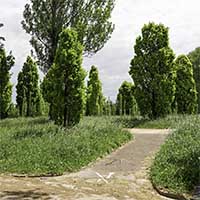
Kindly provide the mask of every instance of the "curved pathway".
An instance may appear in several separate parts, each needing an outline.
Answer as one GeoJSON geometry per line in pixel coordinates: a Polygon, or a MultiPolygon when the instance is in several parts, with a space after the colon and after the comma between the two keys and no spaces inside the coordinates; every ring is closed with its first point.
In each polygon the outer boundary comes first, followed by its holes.
{"type": "Polygon", "coordinates": [[[59,200],[151,200],[160,200],[165,198],[159,196],[152,188],[150,181],[148,179],[148,169],[151,163],[153,156],[165,139],[169,133],[169,130],[136,129],[129,129],[134,135],[134,139],[116,151],[102,159],[100,159],[91,165],[77,173],[67,174],[59,177],[45,178],[17,178],[0,176],[0,200],[20,200],[37,199],[52,200],[50,199],[59,200]]]}

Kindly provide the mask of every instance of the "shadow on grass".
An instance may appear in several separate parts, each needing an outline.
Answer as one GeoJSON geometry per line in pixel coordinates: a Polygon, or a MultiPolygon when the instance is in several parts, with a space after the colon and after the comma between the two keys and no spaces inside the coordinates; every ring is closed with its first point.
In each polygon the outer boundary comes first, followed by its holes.
{"type": "Polygon", "coordinates": [[[134,128],[142,125],[150,121],[150,120],[145,118],[139,117],[135,117],[121,116],[123,117],[119,117],[114,120],[115,123],[120,124],[125,128],[134,128]]]}
{"type": "Polygon", "coordinates": [[[10,118],[3,120],[0,121],[0,128],[10,128],[8,129],[12,128],[23,127],[25,125],[33,126],[34,125],[44,125],[50,123],[50,120],[46,117],[29,118],[22,118],[18,117],[20,118],[10,118]]]}
{"type": "Polygon", "coordinates": [[[42,117],[38,118],[28,118],[32,120],[28,121],[28,124],[31,125],[44,125],[50,123],[50,120],[46,117],[42,117]]]}
{"type": "Polygon", "coordinates": [[[0,194],[0,199],[11,200],[17,200],[38,199],[38,200],[43,199],[48,200],[52,199],[49,195],[49,194],[41,192],[38,192],[33,190],[29,190],[27,191],[5,191],[1,193],[0,194]]]}

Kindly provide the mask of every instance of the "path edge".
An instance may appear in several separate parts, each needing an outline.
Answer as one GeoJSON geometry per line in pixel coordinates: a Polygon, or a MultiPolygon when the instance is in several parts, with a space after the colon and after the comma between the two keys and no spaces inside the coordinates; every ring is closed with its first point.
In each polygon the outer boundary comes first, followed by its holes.
{"type": "Polygon", "coordinates": [[[159,195],[169,198],[177,200],[190,200],[190,198],[188,198],[181,194],[175,194],[170,192],[166,190],[165,191],[158,187],[153,183],[152,184],[153,187],[159,195]]]}

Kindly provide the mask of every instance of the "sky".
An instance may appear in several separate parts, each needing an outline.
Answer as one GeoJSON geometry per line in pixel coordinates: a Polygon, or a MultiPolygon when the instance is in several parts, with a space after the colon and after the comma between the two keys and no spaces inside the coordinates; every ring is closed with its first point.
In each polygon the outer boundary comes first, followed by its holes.
{"type": "MultiPolygon", "coordinates": [[[[96,65],[99,70],[100,76],[103,86],[104,95],[115,101],[118,90],[123,81],[133,81],[129,75],[130,62],[134,55],[134,46],[136,38],[141,34],[141,27],[149,22],[162,23],[169,28],[170,45],[173,49],[176,55],[182,54],[186,54],[193,50],[200,45],[200,1],[198,0],[147,0],[116,0],[116,5],[112,15],[112,21],[115,25],[115,30],[110,40],[106,43],[104,48],[91,58],[84,58],[83,66],[88,72],[92,65],[96,65]]],[[[0,35],[6,37],[5,47],[8,53],[11,50],[16,59],[15,65],[12,69],[12,82],[15,87],[17,80],[17,75],[30,52],[31,47],[29,43],[29,37],[21,27],[22,14],[24,9],[25,4],[29,2],[29,0],[0,0],[0,22],[4,23],[4,27],[0,31],[0,35]]],[[[13,94],[13,99],[15,99],[15,90],[13,94]]]]}

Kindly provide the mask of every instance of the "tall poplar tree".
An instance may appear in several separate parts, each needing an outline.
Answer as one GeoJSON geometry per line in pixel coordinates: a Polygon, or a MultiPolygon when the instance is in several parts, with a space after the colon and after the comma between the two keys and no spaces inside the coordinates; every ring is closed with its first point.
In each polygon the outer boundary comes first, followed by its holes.
{"type": "Polygon", "coordinates": [[[27,33],[31,35],[31,44],[35,50],[40,65],[43,72],[47,72],[54,62],[56,51],[58,45],[59,35],[64,28],[72,28],[76,30],[78,34],[78,39],[84,47],[84,53],[88,55],[92,55],[102,49],[105,43],[109,40],[114,29],[114,25],[110,22],[111,14],[114,8],[115,0],[70,0],[29,0],[31,2],[26,4],[24,12],[24,19],[22,22],[23,27],[27,33]]]}
{"type": "Polygon", "coordinates": [[[37,68],[37,64],[34,62],[30,56],[28,56],[26,61],[23,66],[22,70],[18,75],[18,83],[16,87],[17,91],[17,95],[16,99],[18,108],[19,108],[19,112],[21,116],[23,115],[27,116],[27,117],[41,114],[42,111],[40,110],[41,108],[39,104],[40,104],[42,100],[41,98],[39,84],[39,76],[37,68]]]}
{"type": "Polygon", "coordinates": [[[0,119],[3,119],[7,117],[8,115],[8,111],[11,104],[12,96],[12,85],[10,81],[11,76],[10,71],[10,70],[14,64],[14,58],[11,54],[8,56],[6,56],[5,50],[2,45],[0,48],[0,119]]]}
{"type": "Polygon", "coordinates": [[[180,114],[195,114],[197,111],[197,94],[195,81],[193,75],[193,70],[192,65],[188,57],[184,55],[181,55],[176,59],[175,63],[177,67],[176,89],[176,96],[177,112],[180,114]]]}
{"type": "Polygon", "coordinates": [[[99,75],[97,67],[93,66],[92,66],[89,74],[89,78],[87,88],[87,94],[86,111],[86,115],[90,116],[101,115],[103,112],[103,100],[102,85],[101,81],[99,79],[99,75]]]}
{"type": "MultiPolygon", "coordinates": [[[[3,43],[1,42],[2,40],[5,41],[5,38],[1,36],[0,37],[0,48],[3,48],[3,43]]],[[[0,28],[4,27],[3,26],[2,22],[1,24],[0,22],[0,28]]]]}
{"type": "Polygon", "coordinates": [[[19,110],[19,115],[22,116],[23,116],[25,103],[25,90],[24,79],[23,79],[24,77],[23,72],[19,72],[18,77],[18,81],[16,87],[16,91],[17,95],[16,97],[17,107],[19,110]]]}
{"type": "Polygon", "coordinates": [[[170,48],[169,43],[168,28],[161,24],[149,23],[142,28],[142,35],[136,39],[135,51],[135,55],[131,63],[130,74],[132,77],[135,84],[135,94],[138,105],[140,111],[143,116],[147,116],[151,118],[156,118],[164,116],[172,112],[172,103],[174,102],[176,85],[175,82],[176,71],[174,62],[175,56],[172,49],[170,48]]]}
{"type": "Polygon", "coordinates": [[[193,73],[196,85],[197,95],[198,111],[199,114],[200,112],[200,47],[197,48],[193,51],[188,54],[188,56],[192,64],[193,69],[193,73]]]}
{"type": "Polygon", "coordinates": [[[54,63],[44,79],[42,86],[42,92],[43,90],[45,100],[51,105],[51,116],[54,121],[58,124],[62,125],[65,127],[71,126],[79,122],[83,114],[85,102],[85,90],[84,81],[86,74],[82,66],[82,58],[83,48],[81,44],[78,39],[76,31],[70,29],[66,29],[61,32],[57,51],[54,63]]]}

